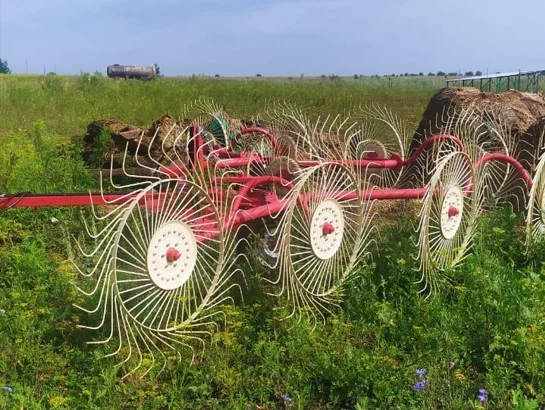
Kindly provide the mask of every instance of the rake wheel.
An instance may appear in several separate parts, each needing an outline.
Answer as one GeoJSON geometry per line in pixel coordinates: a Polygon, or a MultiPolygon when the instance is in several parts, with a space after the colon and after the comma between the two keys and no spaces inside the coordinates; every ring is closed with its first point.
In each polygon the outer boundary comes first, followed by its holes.
{"type": "Polygon", "coordinates": [[[542,240],[545,233],[545,159],[545,155],[542,155],[535,169],[528,200],[526,220],[526,244],[529,246],[536,242],[542,240]]]}
{"type": "Polygon", "coordinates": [[[342,166],[326,163],[307,170],[292,192],[290,205],[286,212],[280,241],[279,280],[283,281],[280,295],[285,292],[293,307],[291,315],[303,311],[305,306],[314,307],[319,313],[338,301],[343,284],[353,273],[353,268],[369,243],[370,215],[358,194],[358,184],[355,177],[349,169],[342,166]]]}
{"type": "Polygon", "coordinates": [[[198,315],[213,293],[222,265],[222,241],[219,218],[204,192],[195,186],[175,180],[167,180],[151,185],[136,198],[123,214],[112,251],[116,297],[121,302],[128,315],[141,326],[160,331],[172,330],[198,315]],[[208,239],[207,234],[216,231],[218,238],[208,239]],[[141,303],[149,298],[158,304],[141,303]],[[165,317],[166,311],[177,314],[173,317],[165,317]],[[142,197],[146,202],[142,205],[138,203],[142,197]]]}
{"type": "Polygon", "coordinates": [[[479,214],[481,202],[479,192],[481,188],[475,177],[470,159],[464,152],[451,152],[441,159],[427,186],[427,190],[420,215],[419,234],[419,255],[422,277],[420,282],[425,284],[423,291],[433,292],[440,277],[445,276],[445,270],[455,267],[466,256],[471,244],[475,231],[476,219],[479,214]]]}
{"type": "MultiPolygon", "coordinates": [[[[225,239],[223,235],[220,215],[210,197],[197,181],[184,181],[176,179],[163,179],[146,185],[127,201],[119,205],[104,218],[112,218],[105,229],[94,238],[102,237],[96,249],[86,256],[98,259],[91,273],[81,273],[89,278],[99,277],[94,280],[94,288],[85,295],[99,297],[95,307],[91,309],[80,308],[89,313],[101,312],[100,324],[96,327],[81,326],[88,329],[110,328],[110,335],[106,340],[92,343],[107,343],[112,339],[118,339],[118,349],[109,355],[125,354],[124,364],[137,352],[139,363],[127,375],[141,366],[143,354],[149,354],[154,363],[156,353],[164,357],[164,349],[177,351],[179,347],[189,347],[192,351],[194,342],[204,343],[201,338],[209,333],[202,328],[214,323],[212,317],[217,313],[215,307],[225,299],[225,239]]],[[[153,363],[144,374],[151,370],[153,363]]]]}

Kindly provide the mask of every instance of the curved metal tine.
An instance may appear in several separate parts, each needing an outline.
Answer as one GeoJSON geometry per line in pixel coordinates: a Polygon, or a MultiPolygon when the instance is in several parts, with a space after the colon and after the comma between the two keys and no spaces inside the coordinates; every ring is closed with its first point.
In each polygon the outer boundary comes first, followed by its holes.
{"type": "MultiPolygon", "coordinates": [[[[155,180],[159,180],[159,178],[152,176],[154,175],[144,176],[132,174],[127,170],[126,165],[126,159],[128,155],[128,142],[126,145],[125,152],[123,157],[122,166],[123,173],[128,177],[136,179],[144,179],[144,181],[126,185],[120,186],[116,186],[113,181],[111,174],[110,179],[112,185],[118,189],[126,189],[132,187],[143,185],[148,185],[150,179],[155,180]]],[[[136,162],[140,165],[138,161],[138,153],[140,149],[141,142],[145,133],[143,132],[140,137],[137,146],[136,153],[134,157],[136,162]]],[[[150,170],[152,169],[148,167],[143,167],[150,170]]],[[[148,151],[148,155],[151,159],[151,156],[148,151]]]]}
{"type": "MultiPolygon", "coordinates": [[[[85,251],[80,245],[78,241],[76,241],[76,245],[78,246],[78,250],[82,253],[82,255],[88,258],[92,257],[103,247],[106,242],[108,247],[114,238],[114,235],[110,235],[114,230],[114,229],[118,227],[114,224],[111,224],[111,229],[108,229],[107,234],[103,236],[105,237],[99,241],[98,245],[95,246],[93,251],[90,253],[85,252],[85,251]]],[[[118,221],[115,222],[118,223],[118,221]]],[[[106,249],[108,249],[107,246],[106,249]]]]}
{"type": "MultiPolygon", "coordinates": [[[[483,188],[491,191],[488,196],[498,197],[507,201],[508,199],[518,201],[517,189],[519,189],[521,184],[524,185],[515,169],[510,163],[495,161],[488,164],[487,173],[483,170],[485,177],[493,182],[483,188]]],[[[502,152],[507,155],[513,156],[519,151],[517,139],[511,125],[505,118],[492,113],[486,115],[485,120],[488,126],[492,141],[490,144],[490,151],[495,152],[502,152]]],[[[523,192],[520,197],[524,197],[523,192]]]]}
{"type": "MultiPolygon", "coordinates": [[[[181,145],[185,146],[186,156],[187,154],[187,141],[182,144],[179,143],[179,140],[185,136],[189,129],[189,127],[186,127],[174,137],[173,144],[173,151],[176,158],[171,157],[165,148],[166,137],[163,141],[161,147],[163,154],[167,159],[170,163],[171,166],[175,166],[182,174],[187,173],[188,170],[186,162],[188,158],[183,159],[179,156],[177,147],[181,145]]],[[[168,132],[167,137],[168,137],[174,128],[174,127],[168,132]]]]}
{"type": "MultiPolygon", "coordinates": [[[[97,307],[93,309],[87,309],[79,305],[74,304],[75,307],[87,313],[96,313],[100,307],[104,306],[103,312],[101,320],[97,326],[92,326],[82,325],[78,324],[77,327],[85,329],[96,330],[102,328],[105,322],[106,315],[108,310],[108,299],[110,303],[114,303],[114,296],[110,292],[112,291],[109,283],[105,280],[101,291],[99,300],[97,303],[97,307]],[[106,288],[106,295],[104,295],[104,291],[106,288]]],[[[110,309],[113,313],[113,308],[111,305],[110,309]]],[[[111,286],[114,287],[113,283],[111,286]]]]}
{"type": "MultiPolygon", "coordinates": [[[[90,199],[91,199],[90,204],[91,210],[95,219],[99,220],[103,220],[107,218],[111,215],[118,212],[118,210],[125,206],[129,200],[135,196],[135,192],[131,192],[122,194],[116,194],[112,200],[108,200],[104,195],[103,185],[102,182],[102,178],[100,178],[99,183],[101,200],[107,205],[115,207],[107,213],[101,216],[96,212],[95,207],[96,206],[93,200],[93,193],[89,192],[90,199]]],[[[139,190],[135,191],[138,192],[139,190]]]]}
{"type": "Polygon", "coordinates": [[[345,159],[344,156],[345,151],[344,146],[346,142],[354,132],[357,127],[357,122],[353,120],[350,116],[342,116],[338,113],[335,117],[330,117],[325,121],[323,123],[319,134],[325,136],[328,138],[333,138],[333,141],[323,141],[320,148],[323,153],[322,157],[325,159],[345,159]]]}
{"type": "MultiPolygon", "coordinates": [[[[91,309],[85,308],[77,304],[73,304],[74,307],[89,314],[93,314],[97,312],[101,307],[104,307],[101,321],[99,323],[97,326],[90,326],[77,324],[78,328],[83,328],[92,330],[96,330],[102,328],[105,322],[107,312],[108,304],[107,300],[110,295],[109,294],[110,291],[107,280],[104,280],[100,293],[99,299],[95,307],[91,309]],[[106,289],[106,294],[103,293],[106,289]]],[[[107,275],[111,275],[109,271],[107,275]]],[[[95,292],[99,288],[95,288],[95,292]]],[[[112,303],[114,301],[109,301],[112,303]]]]}
{"type": "Polygon", "coordinates": [[[119,368],[129,361],[132,355],[133,349],[132,345],[130,342],[129,335],[127,329],[130,325],[129,325],[125,316],[121,311],[116,316],[121,317],[121,322],[118,321],[118,327],[120,336],[119,341],[120,339],[119,345],[117,350],[103,356],[106,358],[116,356],[121,352],[123,340],[128,340],[128,352],[125,359],[115,365],[114,367],[119,368]],[[121,336],[121,330],[123,330],[125,337],[121,336]]]}
{"type": "Polygon", "coordinates": [[[325,313],[331,314],[330,306],[337,306],[339,305],[332,300],[328,301],[328,304],[323,303],[321,299],[312,297],[301,290],[299,286],[294,286],[289,284],[288,278],[284,278],[281,291],[281,292],[274,296],[282,296],[285,290],[286,291],[288,300],[291,300],[292,308],[290,314],[284,317],[284,321],[297,316],[297,323],[301,322],[303,312],[306,313],[307,319],[312,320],[313,324],[312,331],[317,327],[317,314],[321,319],[324,324],[326,319],[325,313]]]}
{"type": "MultiPolygon", "coordinates": [[[[158,168],[153,171],[160,174],[161,174],[168,178],[172,178],[168,173],[161,170],[164,165],[156,160],[152,155],[151,151],[151,147],[152,147],[156,137],[158,135],[159,129],[157,129],[148,147],[148,157],[152,162],[156,164],[158,168]]],[[[165,148],[165,144],[173,130],[175,129],[176,125],[173,125],[167,133],[161,143],[161,150],[164,156],[173,164],[174,162],[167,152],[165,148]]],[[[187,130],[187,128],[182,131],[182,133],[187,130]]],[[[174,142],[176,141],[177,137],[175,137],[174,142]]],[[[161,178],[156,178],[159,179],[161,178]]]]}
{"type": "MultiPolygon", "coordinates": [[[[85,218],[83,218],[83,223],[85,230],[86,234],[92,239],[95,240],[100,237],[107,231],[109,230],[108,227],[110,224],[114,224],[118,222],[115,219],[111,222],[103,229],[100,232],[96,233],[96,228],[95,228],[92,233],[91,231],[88,224],[85,220],[85,218]]],[[[79,245],[79,241],[73,234],[73,237],[78,245],[81,252],[85,254],[82,247],[79,245]]],[[[116,218],[118,218],[117,215],[116,218]]],[[[92,226],[95,227],[95,225],[92,226]]]]}
{"type": "Polygon", "coordinates": [[[301,109],[291,104],[285,102],[280,104],[275,104],[266,110],[266,114],[277,128],[294,136],[293,138],[298,146],[304,145],[305,148],[311,150],[309,153],[312,155],[312,143],[310,138],[311,134],[309,131],[312,127],[309,120],[308,115],[302,112],[301,109]]]}
{"type": "MultiPolygon", "coordinates": [[[[162,359],[163,364],[161,368],[158,372],[158,374],[162,373],[166,366],[167,362],[165,354],[159,348],[150,336],[148,336],[147,332],[142,332],[138,326],[137,331],[146,346],[146,348],[152,356],[152,362],[147,369],[139,378],[142,379],[154,368],[156,361],[153,351],[154,350],[159,353],[162,359]],[[148,343],[148,341],[153,346],[153,350],[148,343]]],[[[177,353],[179,358],[180,359],[179,351],[177,353]]]]}
{"type": "MultiPolygon", "coordinates": [[[[100,255],[100,256],[98,260],[94,265],[92,269],[89,273],[84,273],[75,263],[71,261],[73,263],[77,270],[79,274],[85,277],[93,277],[98,268],[99,265],[101,264],[102,260],[107,253],[108,255],[109,247],[109,242],[108,244],[104,249],[100,255]]],[[[107,262],[103,266],[108,266],[107,262]]],[[[102,273],[101,274],[98,278],[102,277],[102,273]]],[[[104,268],[105,267],[103,267],[101,271],[101,273],[104,268]]],[[[108,263],[110,263],[109,259],[108,263]]],[[[77,286],[76,287],[79,289],[77,286]]]]}
{"type": "Polygon", "coordinates": [[[530,151],[530,156],[533,160],[528,169],[530,170],[532,175],[534,173],[542,156],[545,152],[545,118],[544,116],[538,126],[535,130],[539,135],[534,145],[526,144],[526,151],[530,151]]]}
{"type": "Polygon", "coordinates": [[[531,245],[544,235],[543,210],[543,199],[545,191],[545,179],[543,176],[545,165],[545,152],[540,157],[532,178],[532,185],[530,189],[529,196],[526,207],[527,212],[525,220],[526,222],[526,239],[527,253],[530,249],[531,245]]]}
{"type": "MultiPolygon", "coordinates": [[[[138,341],[135,336],[133,331],[132,326],[129,326],[129,331],[127,334],[129,349],[131,349],[131,345],[134,343],[138,357],[138,364],[128,372],[122,376],[122,380],[128,377],[135,372],[141,367],[143,360],[143,356],[138,341]],[[129,335],[130,332],[130,337],[129,335]]],[[[130,358],[130,354],[126,360],[120,363],[119,366],[127,362],[130,358]]],[[[138,326],[134,326],[136,327],[138,333],[138,326]]]]}
{"type": "Polygon", "coordinates": [[[90,205],[92,213],[95,219],[99,220],[103,220],[107,218],[111,215],[118,212],[118,210],[125,206],[126,204],[135,194],[134,192],[124,194],[120,194],[116,195],[114,199],[110,201],[105,198],[103,189],[102,178],[100,178],[99,183],[100,193],[101,199],[106,205],[114,204],[115,207],[107,213],[101,216],[96,211],[95,206],[96,206],[93,200],[93,194],[89,191],[90,201],[90,205]]]}
{"type": "Polygon", "coordinates": [[[363,119],[378,121],[389,127],[393,132],[398,144],[400,151],[399,153],[402,158],[406,158],[408,154],[408,150],[411,139],[408,130],[408,125],[389,109],[375,105],[367,106],[359,106],[359,116],[363,117],[363,119]]]}
{"type": "MultiPolygon", "coordinates": [[[[138,165],[142,168],[144,168],[154,172],[155,170],[147,165],[143,164],[139,161],[139,155],[138,155],[142,141],[142,138],[144,134],[142,134],[142,135],[139,139],[136,150],[136,153],[133,158],[137,164],[138,165]]],[[[148,147],[148,155],[150,159],[150,160],[155,161],[151,157],[151,153],[150,148],[153,144],[154,141],[158,134],[159,129],[157,129],[152,137],[152,138],[148,147]]],[[[160,180],[160,179],[161,178],[155,177],[151,179],[160,180]]],[[[128,186],[132,186],[133,185],[128,185],[128,186]]],[[[138,183],[136,184],[140,184],[142,183],[138,183]]],[[[125,189],[127,186],[124,187],[125,189]]]]}

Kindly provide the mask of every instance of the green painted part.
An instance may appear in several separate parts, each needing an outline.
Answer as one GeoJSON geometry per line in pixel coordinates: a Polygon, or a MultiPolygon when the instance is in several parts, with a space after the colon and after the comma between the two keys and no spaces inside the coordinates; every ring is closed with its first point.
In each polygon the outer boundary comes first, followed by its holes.
{"type": "Polygon", "coordinates": [[[230,130],[229,124],[227,119],[223,117],[216,117],[206,126],[206,131],[212,134],[217,143],[224,147],[228,146],[228,145],[233,138],[235,138],[235,133],[230,130]]]}

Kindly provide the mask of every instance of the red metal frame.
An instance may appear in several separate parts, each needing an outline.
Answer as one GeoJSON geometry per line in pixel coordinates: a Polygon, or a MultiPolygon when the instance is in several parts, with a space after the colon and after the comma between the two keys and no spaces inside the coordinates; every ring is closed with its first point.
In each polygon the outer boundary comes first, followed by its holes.
{"type": "MultiPolygon", "coordinates": [[[[230,195],[222,191],[221,184],[226,183],[239,187],[233,191],[234,199],[228,215],[224,216],[222,223],[225,229],[234,229],[241,224],[254,220],[268,217],[284,210],[288,207],[290,201],[277,197],[269,190],[270,194],[265,195],[262,188],[272,184],[280,184],[286,187],[293,188],[292,182],[285,176],[258,176],[244,175],[236,176],[215,177],[212,181],[215,186],[207,188],[219,195],[230,195]]],[[[183,178],[186,173],[192,172],[194,168],[206,169],[209,165],[208,155],[215,154],[214,166],[220,168],[242,168],[251,165],[266,164],[269,159],[260,153],[232,152],[237,140],[232,141],[231,149],[218,147],[212,149],[207,145],[198,125],[194,125],[191,129],[192,145],[189,153],[191,159],[189,164],[174,165],[160,168],[160,172],[172,178],[183,178]]],[[[50,194],[46,195],[22,194],[0,197],[0,208],[64,206],[119,205],[136,197],[134,193],[110,193],[108,194],[50,194]]],[[[408,159],[404,159],[395,154],[388,158],[377,158],[354,160],[328,160],[327,164],[350,167],[399,170],[403,167],[413,164],[424,151],[434,144],[446,140],[454,142],[463,150],[463,143],[455,136],[442,134],[432,136],[423,141],[408,159]]],[[[362,198],[366,200],[386,200],[417,199],[425,196],[428,188],[376,189],[335,193],[336,197],[344,199],[362,198]]],[[[516,171],[529,187],[533,184],[530,175],[516,159],[502,153],[486,154],[475,163],[476,171],[489,161],[503,161],[513,166],[516,171]]],[[[258,127],[251,127],[242,130],[240,134],[261,133],[270,139],[276,150],[280,149],[274,135],[268,130],[258,127]]],[[[302,168],[319,165],[324,161],[312,160],[295,161],[302,168]]],[[[211,238],[220,233],[212,232],[202,236],[211,238]]],[[[139,203],[145,204],[148,198],[142,196],[139,203]]],[[[297,199],[305,202],[305,197],[297,199]]]]}

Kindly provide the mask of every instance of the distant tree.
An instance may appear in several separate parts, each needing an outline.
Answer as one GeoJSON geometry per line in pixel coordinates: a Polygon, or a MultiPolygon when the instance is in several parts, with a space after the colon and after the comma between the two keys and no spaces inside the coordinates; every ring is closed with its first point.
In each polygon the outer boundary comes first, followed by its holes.
{"type": "Polygon", "coordinates": [[[156,63],[154,63],[154,67],[156,72],[156,76],[159,77],[163,77],[162,73],[161,75],[161,70],[159,65],[156,63]]]}
{"type": "Polygon", "coordinates": [[[359,75],[358,74],[354,74],[353,77],[355,79],[359,79],[359,75]]]}
{"type": "Polygon", "coordinates": [[[468,71],[463,75],[470,77],[474,75],[472,71],[468,71]]]}
{"type": "Polygon", "coordinates": [[[450,72],[449,71],[448,76],[456,76],[459,74],[456,72],[450,72]]]}
{"type": "Polygon", "coordinates": [[[430,72],[426,75],[431,76],[435,76],[435,73],[431,72],[430,72]]]}
{"type": "Polygon", "coordinates": [[[417,76],[417,74],[415,73],[410,73],[409,76],[417,76]]]}
{"type": "Polygon", "coordinates": [[[259,73],[255,75],[257,76],[255,77],[261,77],[263,76],[259,73]]]}
{"type": "Polygon", "coordinates": [[[404,73],[404,76],[409,76],[409,73],[405,72],[407,73],[404,73]]]}
{"type": "Polygon", "coordinates": [[[478,69],[475,73],[476,76],[481,76],[482,74],[483,73],[479,70],[478,69]]]}
{"type": "Polygon", "coordinates": [[[0,74],[10,74],[11,72],[11,70],[9,68],[7,60],[4,60],[0,59],[0,74]]]}
{"type": "Polygon", "coordinates": [[[219,74],[215,74],[215,77],[218,78],[221,76],[219,74]]]}
{"type": "Polygon", "coordinates": [[[424,76],[424,73],[423,72],[419,72],[418,76],[424,76]]]}
{"type": "Polygon", "coordinates": [[[437,74],[437,76],[446,76],[446,73],[442,71],[438,71],[437,74]]]}

